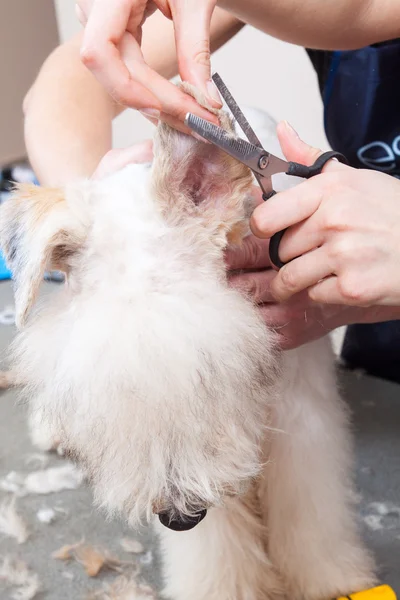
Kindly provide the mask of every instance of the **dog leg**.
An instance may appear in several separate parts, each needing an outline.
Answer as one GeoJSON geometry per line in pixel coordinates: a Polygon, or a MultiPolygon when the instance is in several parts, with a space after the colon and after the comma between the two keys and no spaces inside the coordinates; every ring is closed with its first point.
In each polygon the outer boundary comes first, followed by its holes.
{"type": "Polygon", "coordinates": [[[337,392],[330,342],[326,339],[286,354],[285,387],[282,399],[275,408],[275,426],[279,431],[270,434],[269,462],[266,466],[264,482],[261,487],[265,504],[265,516],[269,537],[269,556],[287,584],[290,598],[328,599],[365,589],[375,583],[373,561],[363,546],[357,530],[356,517],[352,509],[351,458],[352,454],[346,409],[337,392]]]}
{"type": "Polygon", "coordinates": [[[204,520],[195,528],[187,532],[175,532],[158,525],[163,554],[163,566],[165,583],[164,596],[174,600],[267,600],[282,598],[282,587],[279,579],[267,557],[264,548],[265,531],[259,516],[259,508],[253,491],[246,499],[228,498],[224,508],[211,509],[204,520]]]}

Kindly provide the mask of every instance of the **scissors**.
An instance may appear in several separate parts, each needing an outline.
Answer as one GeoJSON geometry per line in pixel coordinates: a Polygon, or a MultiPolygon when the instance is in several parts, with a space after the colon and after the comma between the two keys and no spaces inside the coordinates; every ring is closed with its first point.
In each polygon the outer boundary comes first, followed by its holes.
{"type": "MultiPolygon", "coordinates": [[[[257,136],[220,76],[216,72],[213,76],[213,80],[236,121],[245,135],[248,141],[238,137],[233,137],[223,129],[191,113],[186,114],[185,124],[193,131],[251,169],[262,191],[262,197],[265,202],[276,194],[272,185],[272,175],[282,173],[307,179],[320,174],[326,163],[333,158],[345,164],[349,164],[347,160],[341,153],[334,151],[325,152],[310,167],[296,162],[282,160],[265,150],[257,136]]],[[[279,259],[279,246],[286,229],[274,234],[270,240],[269,251],[270,260],[278,269],[286,264],[279,259]]]]}

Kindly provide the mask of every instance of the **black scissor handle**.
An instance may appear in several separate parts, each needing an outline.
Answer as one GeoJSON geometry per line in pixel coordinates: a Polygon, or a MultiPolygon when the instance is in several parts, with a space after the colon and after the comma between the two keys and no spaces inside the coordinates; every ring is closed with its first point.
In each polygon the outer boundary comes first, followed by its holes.
{"type": "Polygon", "coordinates": [[[334,151],[328,151],[319,156],[315,162],[310,166],[306,166],[299,163],[293,162],[289,162],[289,167],[286,173],[287,175],[296,176],[306,179],[308,179],[314,176],[321,174],[324,167],[329,160],[334,159],[344,164],[348,164],[347,158],[342,154],[338,152],[334,151]]]}
{"type": "MultiPolygon", "coordinates": [[[[335,151],[329,151],[322,154],[311,166],[307,166],[294,162],[289,162],[288,175],[301,177],[307,179],[320,174],[328,161],[334,158],[344,164],[348,164],[348,161],[344,155],[335,151]]],[[[286,229],[285,229],[273,235],[270,240],[269,251],[270,260],[278,269],[282,268],[286,263],[282,262],[279,257],[279,246],[286,229]]],[[[263,195],[263,200],[267,200],[277,193],[274,191],[267,195],[263,195]]]]}

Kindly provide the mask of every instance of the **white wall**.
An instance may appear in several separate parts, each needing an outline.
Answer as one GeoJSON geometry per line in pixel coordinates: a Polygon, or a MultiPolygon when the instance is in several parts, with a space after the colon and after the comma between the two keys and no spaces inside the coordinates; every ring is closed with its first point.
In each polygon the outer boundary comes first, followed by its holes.
{"type": "MultiPolygon", "coordinates": [[[[247,105],[262,108],[278,119],[287,119],[309,143],[322,148],[327,147],[322,122],[322,107],[315,74],[304,50],[269,37],[247,26],[238,35],[215,54],[213,58],[213,69],[219,72],[226,82],[240,105],[247,105]]],[[[151,126],[139,115],[133,111],[129,111],[119,117],[114,124],[114,146],[122,147],[151,135],[151,126]]],[[[61,40],[67,39],[80,28],[75,16],[73,0],[54,0],[56,6],[61,40]]]]}

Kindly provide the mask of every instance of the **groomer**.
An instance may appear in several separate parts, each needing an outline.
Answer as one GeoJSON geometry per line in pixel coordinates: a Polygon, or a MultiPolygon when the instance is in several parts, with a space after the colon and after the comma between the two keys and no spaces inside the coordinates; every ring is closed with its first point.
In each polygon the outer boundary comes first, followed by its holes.
{"type": "MultiPolygon", "coordinates": [[[[322,175],[274,198],[256,211],[251,222],[257,237],[250,237],[240,253],[228,253],[230,268],[266,268],[256,273],[250,272],[231,278],[232,284],[253,291],[266,321],[277,328],[283,348],[291,348],[318,337],[343,324],[388,321],[400,318],[399,246],[400,232],[400,182],[387,174],[397,171],[399,146],[395,111],[399,48],[395,43],[370,46],[400,37],[400,4],[387,0],[255,0],[218,2],[209,0],[80,0],[77,10],[85,29],[84,35],[58,49],[46,62],[25,103],[27,148],[40,180],[50,183],[90,171],[110,146],[110,123],[122,104],[141,110],[150,120],[164,119],[182,130],[185,112],[202,112],[191,100],[166,80],[178,70],[182,78],[202,88],[217,107],[220,101],[210,79],[210,53],[237,32],[246,22],[272,35],[308,48],[347,49],[341,54],[310,53],[319,75],[326,108],[326,129],[331,145],[348,156],[352,165],[370,170],[358,170],[330,163],[322,175]],[[282,260],[296,258],[276,274],[267,261],[268,236],[282,228],[282,221],[290,227],[281,244],[282,260]],[[79,49],[84,63],[95,75],[101,86],[88,77],[79,60],[79,49]],[[173,21],[175,37],[167,26],[168,19],[173,21]],[[57,90],[62,72],[62,95],[57,90]]],[[[286,123],[278,128],[282,146],[288,159],[312,163],[317,151],[303,144],[286,123]]],[[[386,363],[391,361],[398,365],[400,345],[396,337],[387,344],[386,363]]],[[[387,330],[393,333],[396,323],[387,323],[387,330]]]]}

